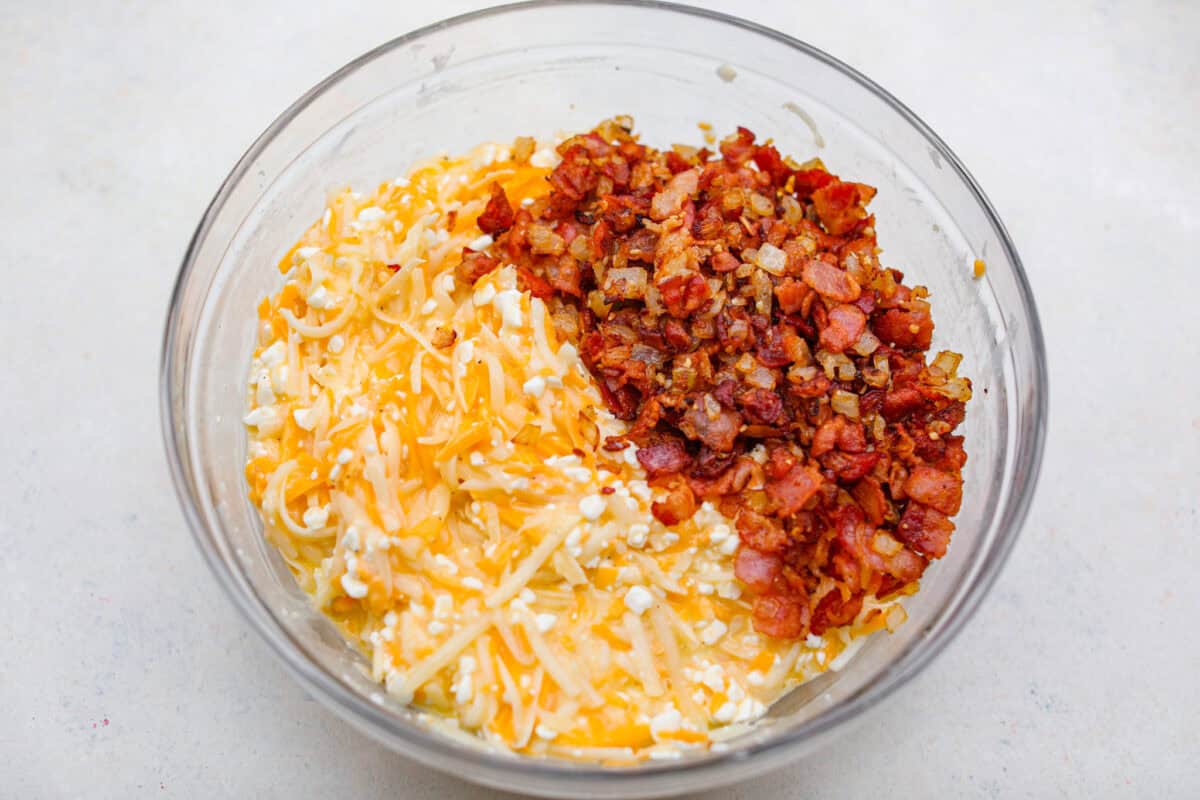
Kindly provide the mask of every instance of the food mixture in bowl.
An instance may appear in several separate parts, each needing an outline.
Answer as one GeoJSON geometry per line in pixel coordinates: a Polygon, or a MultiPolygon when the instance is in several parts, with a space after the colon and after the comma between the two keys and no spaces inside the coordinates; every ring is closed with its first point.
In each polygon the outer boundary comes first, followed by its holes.
{"type": "Polygon", "coordinates": [[[869,185],[840,180],[816,160],[799,164],[740,128],[711,151],[678,145],[659,151],[639,142],[621,117],[551,145],[524,138],[426,162],[367,196],[343,189],[280,263],[285,285],[259,306],[259,340],[249,382],[247,485],[271,539],[313,600],[363,652],[389,694],[517,753],[618,762],[706,747],[738,730],[794,685],[845,664],[870,633],[896,628],[928,562],[945,554],[962,497],[963,438],[954,434],[971,391],[953,352],[926,359],[933,327],[926,291],[880,263],[869,185]]]}

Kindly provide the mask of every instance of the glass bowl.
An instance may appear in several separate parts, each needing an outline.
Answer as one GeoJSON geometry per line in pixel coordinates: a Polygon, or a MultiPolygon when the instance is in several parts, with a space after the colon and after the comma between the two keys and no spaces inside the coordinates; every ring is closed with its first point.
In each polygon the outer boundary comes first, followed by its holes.
{"type": "Polygon", "coordinates": [[[817,49],[767,28],[710,12],[660,3],[540,2],[490,9],[451,19],[395,39],[345,66],[287,108],[235,166],[204,214],[186,254],[170,304],[162,356],[161,395],[164,435],[175,484],[195,539],[226,593],[306,689],[354,726],[408,757],[481,784],[536,794],[604,797],[660,795],[730,783],[806,756],[913,677],[956,636],[996,579],[1028,510],[1043,448],[1047,393],[1043,342],[1033,299],[1014,246],[982,192],[947,146],[908,109],[864,76],[817,49]],[[950,553],[929,570],[899,632],[875,636],[844,669],[803,685],[781,700],[754,729],[709,752],[622,768],[520,757],[490,750],[471,737],[445,733],[386,695],[361,669],[362,659],[311,605],[262,533],[243,480],[245,387],[255,336],[255,305],[281,283],[276,261],[322,211],[327,189],[347,184],[367,188],[404,173],[411,161],[440,151],[461,152],[482,141],[585,129],[619,112],[632,114],[645,141],[658,145],[701,140],[700,120],[725,133],[742,124],[799,159],[820,156],[832,171],[880,188],[873,205],[885,263],[931,289],[936,325],[935,345],[964,353],[963,371],[976,385],[963,430],[967,440],[966,493],[950,553]],[[982,280],[971,276],[976,257],[988,264],[982,280]]]}

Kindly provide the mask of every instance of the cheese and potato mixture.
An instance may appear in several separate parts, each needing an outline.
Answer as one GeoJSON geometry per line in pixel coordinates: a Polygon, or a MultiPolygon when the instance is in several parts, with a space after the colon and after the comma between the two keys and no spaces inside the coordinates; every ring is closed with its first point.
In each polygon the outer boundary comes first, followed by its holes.
{"type": "Polygon", "coordinates": [[[392,695],[513,752],[613,762],[674,755],[686,747],[705,747],[756,718],[791,686],[848,660],[867,633],[902,622],[901,605],[869,598],[852,624],[792,641],[757,634],[733,564],[739,534],[709,502],[687,521],[666,527],[650,513],[655,494],[630,447],[613,453],[598,444],[628,426],[608,413],[573,344],[559,340],[544,302],[519,289],[515,268],[504,264],[468,286],[455,277],[464,246],[487,253],[492,241],[475,226],[494,182],[524,207],[549,191],[546,178],[559,159],[552,144],[519,140],[512,146],[485,144],[463,157],[438,156],[365,196],[346,189],[331,194],[323,216],[282,259],[283,287],[259,306],[258,342],[250,374],[246,478],[251,499],[262,511],[266,533],[315,602],[364,653],[373,675],[392,695]]]}

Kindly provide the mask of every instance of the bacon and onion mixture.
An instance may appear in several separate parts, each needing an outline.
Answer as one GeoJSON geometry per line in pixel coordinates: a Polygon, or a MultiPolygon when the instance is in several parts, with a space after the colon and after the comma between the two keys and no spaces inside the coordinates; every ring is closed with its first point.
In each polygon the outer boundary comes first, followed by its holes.
{"type": "Polygon", "coordinates": [[[615,118],[591,132],[540,144],[529,138],[430,160],[366,197],[346,189],[332,194],[324,215],[283,258],[284,286],[259,306],[259,341],[250,375],[246,480],[269,537],[315,602],[367,656],[372,674],[392,696],[438,720],[516,752],[618,763],[709,746],[740,730],[793,685],[845,664],[870,633],[903,623],[902,597],[914,592],[929,561],[945,555],[962,495],[963,437],[954,434],[971,391],[953,352],[927,359],[933,328],[926,291],[880,263],[867,185],[839,180],[818,162],[796,163],[741,128],[712,151],[679,146],[660,152],[636,141],[628,118],[615,118]]]}

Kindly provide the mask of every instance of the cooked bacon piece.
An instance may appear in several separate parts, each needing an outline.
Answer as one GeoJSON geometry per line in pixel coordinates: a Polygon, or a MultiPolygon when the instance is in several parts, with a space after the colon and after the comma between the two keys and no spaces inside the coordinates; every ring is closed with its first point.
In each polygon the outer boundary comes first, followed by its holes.
{"type": "Polygon", "coordinates": [[[851,493],[862,508],[868,522],[875,526],[879,526],[884,523],[889,509],[888,501],[878,480],[868,476],[858,481],[852,488],[851,493]]]}
{"type": "Polygon", "coordinates": [[[728,164],[739,165],[750,159],[754,154],[756,149],[754,146],[755,134],[744,127],[738,126],[736,133],[721,141],[719,148],[722,155],[728,164]]]}
{"type": "Polygon", "coordinates": [[[691,477],[703,479],[719,477],[728,470],[734,463],[737,457],[732,453],[718,453],[702,445],[699,450],[699,454],[694,465],[689,473],[691,477]]]}
{"type": "Polygon", "coordinates": [[[693,459],[688,453],[681,439],[677,437],[665,435],[656,441],[644,447],[639,448],[636,455],[638,461],[646,472],[648,478],[652,478],[680,473],[686,470],[691,464],[693,459]]]}
{"type": "Polygon", "coordinates": [[[810,499],[815,496],[824,480],[815,468],[795,465],[784,475],[767,483],[766,494],[775,506],[777,514],[785,517],[790,516],[801,510],[810,499]]]}
{"type": "Polygon", "coordinates": [[[762,515],[748,509],[744,509],[737,515],[736,526],[742,543],[751,550],[771,554],[777,554],[786,548],[790,540],[780,524],[771,518],[762,515]]]}
{"type": "Polygon", "coordinates": [[[697,506],[693,492],[687,482],[678,481],[660,501],[656,501],[652,504],[651,511],[655,518],[665,525],[670,526],[691,518],[695,513],[697,506]]]}
{"type": "Polygon", "coordinates": [[[832,383],[828,378],[823,375],[819,375],[811,380],[804,381],[796,385],[790,385],[787,389],[788,394],[795,399],[799,400],[817,398],[827,395],[830,391],[832,383]]]}
{"type": "Polygon", "coordinates": [[[728,273],[737,270],[741,263],[735,256],[726,251],[722,251],[713,255],[711,259],[711,267],[715,273],[728,273]]]}
{"type": "Polygon", "coordinates": [[[933,558],[940,558],[944,556],[955,524],[942,512],[918,502],[909,502],[896,530],[896,537],[916,551],[933,558]]]}
{"type": "Polygon", "coordinates": [[[760,388],[752,388],[738,395],[736,401],[746,419],[752,424],[773,425],[780,421],[784,414],[783,400],[778,394],[771,390],[760,388]]]}
{"type": "Polygon", "coordinates": [[[814,434],[809,452],[813,457],[819,458],[839,447],[839,440],[847,426],[846,417],[836,416],[830,419],[819,427],[814,434]]]}
{"type": "Polygon", "coordinates": [[[755,629],[767,636],[793,637],[852,623],[868,598],[885,596],[919,580],[929,560],[945,553],[962,496],[963,438],[952,431],[963,421],[964,402],[945,395],[947,376],[926,362],[933,329],[926,291],[905,285],[903,273],[880,265],[874,223],[866,207],[876,190],[832,175],[816,160],[799,168],[744,127],[720,143],[720,156],[687,150],[657,151],[624,136],[614,143],[611,124],[559,144],[560,164],[548,175],[550,194],[515,210],[496,186],[479,224],[496,230],[493,256],[465,252],[459,278],[472,280],[503,262],[515,265],[519,286],[545,301],[560,340],[575,344],[609,411],[631,424],[624,435],[601,442],[594,424],[586,435],[608,451],[635,445],[638,462],[661,493],[651,510],[667,526],[689,519],[704,499],[736,522],[740,543],[734,573],[752,596],[755,629]]]}
{"type": "Polygon", "coordinates": [[[690,350],[693,343],[693,339],[686,326],[680,320],[667,318],[662,322],[662,334],[667,343],[676,351],[683,352],[690,350]]]}
{"type": "Polygon", "coordinates": [[[712,395],[704,395],[697,400],[683,418],[679,428],[691,439],[698,440],[716,452],[724,453],[731,451],[742,424],[741,414],[723,407],[712,395]]]}
{"type": "Polygon", "coordinates": [[[598,181],[598,176],[592,166],[586,149],[578,144],[567,148],[565,152],[561,152],[562,160],[551,173],[549,180],[554,189],[567,201],[575,201],[582,200],[588,192],[596,188],[598,181]]]}
{"type": "Polygon", "coordinates": [[[516,267],[519,288],[524,291],[529,291],[532,295],[545,301],[555,296],[555,289],[544,279],[522,266],[516,267]]]}
{"type": "Polygon", "coordinates": [[[924,570],[925,562],[918,554],[906,548],[894,539],[890,539],[892,547],[888,552],[881,552],[876,546],[876,539],[881,535],[891,538],[889,534],[877,534],[874,528],[867,524],[861,510],[856,506],[840,506],[837,512],[837,542],[861,563],[874,570],[890,574],[906,583],[918,579],[924,570]]]}
{"type": "Polygon", "coordinates": [[[818,602],[813,613],[811,628],[812,633],[819,636],[824,634],[828,629],[847,625],[855,619],[862,609],[864,596],[860,593],[854,595],[848,600],[843,599],[842,591],[835,588],[826,593],[818,602]]]}
{"type": "Polygon", "coordinates": [[[907,584],[919,579],[928,563],[921,555],[907,547],[903,547],[886,558],[884,571],[889,575],[895,578],[903,584],[907,584]]]}
{"type": "Polygon", "coordinates": [[[638,396],[636,390],[626,385],[622,385],[608,378],[599,381],[598,387],[602,398],[609,409],[618,419],[627,420],[635,419],[638,412],[638,396]]]}
{"type": "Polygon", "coordinates": [[[739,386],[738,380],[730,378],[722,378],[712,392],[714,398],[725,407],[731,409],[736,409],[737,405],[737,393],[739,386]]]}
{"type": "Polygon", "coordinates": [[[618,250],[630,261],[641,262],[647,264],[653,264],[660,236],[653,231],[643,228],[632,232],[620,241],[618,250]]]}
{"type": "Polygon", "coordinates": [[[854,422],[843,418],[843,423],[840,427],[837,438],[837,447],[845,453],[861,453],[868,449],[864,427],[860,422],[854,422]]]}
{"type": "Polygon", "coordinates": [[[490,188],[491,194],[487,204],[477,221],[477,225],[485,234],[494,235],[506,230],[514,224],[514,211],[502,187],[497,182],[493,182],[490,188]]]}
{"type": "Polygon", "coordinates": [[[812,614],[807,597],[794,594],[768,594],[756,598],[752,610],[753,623],[756,631],[765,635],[781,638],[798,638],[807,635],[812,614]]]}
{"type": "Polygon", "coordinates": [[[818,189],[812,193],[812,201],[818,217],[829,234],[838,235],[849,233],[861,222],[867,218],[865,206],[873,197],[876,191],[873,187],[858,183],[835,181],[818,189]]]}
{"type": "Polygon", "coordinates": [[[668,168],[672,173],[677,174],[688,169],[692,165],[681,155],[673,150],[666,153],[666,164],[668,168]]]}
{"type": "Polygon", "coordinates": [[[790,278],[786,278],[774,288],[775,296],[782,312],[786,314],[793,314],[798,312],[802,309],[804,301],[810,292],[810,288],[805,284],[790,278]]]}
{"type": "Polygon", "coordinates": [[[499,260],[483,253],[464,248],[462,261],[455,271],[457,279],[461,282],[472,285],[481,277],[493,271],[500,264],[499,260]]]}
{"type": "MultiPolygon", "coordinates": [[[[634,424],[630,429],[627,436],[630,440],[644,444],[650,444],[649,438],[654,431],[661,416],[661,404],[659,398],[651,397],[643,402],[641,408],[638,413],[634,424]]],[[[662,435],[671,438],[679,438],[668,434],[662,435]]]]}
{"type": "Polygon", "coordinates": [[[861,288],[855,279],[846,272],[836,266],[818,258],[808,259],[803,269],[802,278],[807,285],[829,300],[840,303],[848,303],[857,299],[861,293],[861,288]]]}
{"type": "Polygon", "coordinates": [[[901,387],[887,393],[882,404],[882,414],[889,421],[898,421],[904,419],[924,406],[926,400],[918,389],[911,387],[901,387]]]}
{"type": "Polygon", "coordinates": [[[785,446],[775,446],[770,449],[765,467],[765,474],[771,479],[779,479],[785,476],[799,461],[795,454],[785,446]]]}
{"type": "Polygon", "coordinates": [[[765,592],[771,589],[777,579],[782,573],[783,561],[777,556],[761,552],[748,547],[741,547],[737,552],[734,562],[734,576],[754,592],[765,592]]]}
{"type": "Polygon", "coordinates": [[[799,199],[804,200],[811,198],[814,192],[836,181],[836,177],[832,175],[823,169],[801,169],[793,172],[795,194],[799,199]]]}
{"type": "Polygon", "coordinates": [[[922,465],[913,467],[904,486],[905,493],[912,499],[924,505],[929,506],[946,515],[951,516],[958,513],[962,498],[962,483],[961,478],[938,469],[922,465]]]}
{"type": "Polygon", "coordinates": [[[675,275],[657,284],[663,303],[671,315],[680,318],[685,318],[705,305],[711,295],[710,287],[700,274],[686,275],[675,275]]]}
{"type": "Polygon", "coordinates": [[[695,495],[703,498],[718,497],[742,492],[748,486],[758,478],[761,478],[762,468],[751,459],[744,457],[735,460],[732,466],[721,472],[717,472],[712,477],[693,474],[689,481],[695,495]]]}
{"type": "Polygon", "coordinates": [[[785,345],[784,332],[780,326],[772,326],[762,330],[756,343],[755,352],[759,364],[766,367],[783,367],[792,363],[792,356],[785,345]]]}
{"type": "Polygon", "coordinates": [[[760,170],[770,175],[772,182],[777,186],[783,186],[793,171],[784,162],[779,152],[773,145],[761,145],[755,151],[753,159],[760,170]]]}
{"type": "Polygon", "coordinates": [[[585,275],[581,266],[570,254],[565,253],[556,259],[551,259],[546,262],[546,275],[548,283],[558,291],[577,298],[582,298],[584,295],[582,285],[585,275]]]}
{"type": "Polygon", "coordinates": [[[890,309],[875,318],[871,324],[876,336],[883,342],[901,348],[925,350],[929,348],[934,327],[931,317],[926,313],[904,311],[897,309],[890,309]]]}
{"type": "Polygon", "coordinates": [[[962,467],[966,464],[967,457],[963,445],[964,440],[962,436],[954,435],[941,435],[937,441],[941,448],[940,452],[936,459],[929,459],[932,466],[945,471],[961,472],[962,467]]]}
{"type": "Polygon", "coordinates": [[[724,309],[716,318],[717,339],[728,354],[739,353],[747,349],[752,343],[753,330],[748,320],[742,316],[738,316],[724,309]]]}
{"type": "Polygon", "coordinates": [[[840,353],[851,347],[862,335],[866,328],[867,317],[856,305],[842,304],[833,307],[828,312],[828,324],[820,332],[819,344],[821,348],[836,353],[840,353]]]}
{"type": "Polygon", "coordinates": [[[840,483],[852,483],[869,474],[881,457],[877,452],[856,454],[836,451],[821,459],[822,465],[833,472],[840,483]]]}

